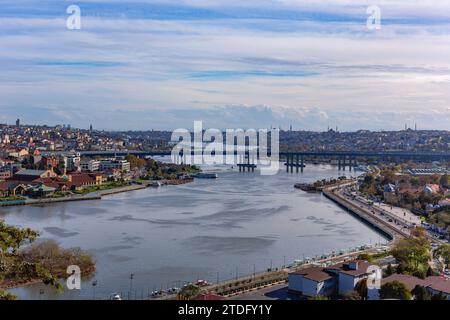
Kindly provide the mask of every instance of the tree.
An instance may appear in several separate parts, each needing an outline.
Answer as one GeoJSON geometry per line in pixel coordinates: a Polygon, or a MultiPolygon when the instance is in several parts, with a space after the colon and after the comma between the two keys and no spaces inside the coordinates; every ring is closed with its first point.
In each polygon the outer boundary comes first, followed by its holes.
{"type": "Polygon", "coordinates": [[[12,253],[16,253],[20,246],[28,243],[32,243],[40,234],[36,231],[32,230],[29,228],[19,228],[7,225],[4,221],[0,220],[0,257],[4,254],[11,252],[12,253]]]}
{"type": "Polygon", "coordinates": [[[430,244],[422,228],[416,228],[411,233],[411,237],[400,240],[392,249],[391,253],[397,260],[399,262],[398,271],[402,273],[412,274],[416,273],[421,275],[422,278],[426,275],[426,271],[428,267],[428,261],[430,257],[429,248],[430,248],[430,244]]]}
{"type": "Polygon", "coordinates": [[[393,269],[392,264],[389,264],[386,269],[385,272],[385,277],[387,277],[395,273],[394,268],[393,269]]]}
{"type": "Polygon", "coordinates": [[[359,254],[357,258],[359,260],[363,260],[368,262],[372,262],[373,260],[373,256],[369,254],[365,253],[361,253],[363,254],[359,254]]]}
{"type": "Polygon", "coordinates": [[[329,298],[325,296],[321,295],[315,295],[310,297],[309,296],[308,300],[329,300],[329,298]]]}
{"type": "Polygon", "coordinates": [[[364,300],[367,299],[368,291],[367,283],[367,279],[363,279],[359,281],[358,282],[355,287],[355,289],[358,294],[360,298],[364,300]]]}
{"type": "Polygon", "coordinates": [[[441,176],[439,180],[439,184],[443,187],[445,187],[449,186],[450,176],[447,174],[445,174],[441,176]]]}
{"type": "Polygon", "coordinates": [[[431,299],[432,300],[446,300],[448,299],[447,295],[446,295],[441,292],[439,292],[439,293],[432,296],[431,299]]]}
{"type": "Polygon", "coordinates": [[[420,182],[418,177],[411,177],[410,182],[412,186],[419,186],[420,182]]]}
{"type": "Polygon", "coordinates": [[[0,290],[0,300],[16,300],[17,298],[16,296],[8,292],[1,289],[0,290]]]}
{"type": "Polygon", "coordinates": [[[436,275],[435,274],[435,273],[431,267],[430,265],[427,270],[426,275],[427,277],[432,276],[436,275]]]}
{"type": "Polygon", "coordinates": [[[437,258],[441,257],[446,265],[448,268],[448,266],[450,262],[450,244],[443,244],[437,248],[433,253],[434,257],[437,258]]]}
{"type": "Polygon", "coordinates": [[[431,300],[431,297],[428,291],[425,287],[420,285],[416,285],[416,286],[411,292],[415,299],[416,300],[431,300]]]}
{"type": "Polygon", "coordinates": [[[183,300],[191,300],[198,296],[199,295],[201,291],[199,287],[193,284],[190,284],[186,286],[179,292],[178,297],[178,299],[183,300]]]}
{"type": "Polygon", "coordinates": [[[358,292],[354,291],[351,291],[349,292],[345,294],[344,293],[343,299],[346,300],[361,300],[362,298],[358,292]]]}
{"type": "Polygon", "coordinates": [[[412,297],[412,295],[404,284],[398,281],[393,281],[385,284],[381,286],[380,291],[380,298],[383,299],[391,299],[410,300],[412,297]]]}

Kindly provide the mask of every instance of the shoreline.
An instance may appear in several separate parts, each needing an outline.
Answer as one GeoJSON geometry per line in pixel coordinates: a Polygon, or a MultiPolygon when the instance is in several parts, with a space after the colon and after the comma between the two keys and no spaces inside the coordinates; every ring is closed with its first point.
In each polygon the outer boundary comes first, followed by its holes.
{"type": "MultiPolygon", "coordinates": [[[[8,202],[9,201],[0,202],[0,207],[12,207],[30,205],[44,205],[56,203],[77,201],[100,200],[105,196],[144,189],[148,188],[152,188],[152,186],[148,184],[132,184],[128,185],[110,189],[100,190],[95,191],[82,195],[72,195],[63,197],[55,198],[32,199],[16,200],[8,202]]],[[[189,183],[194,181],[192,180],[161,180],[162,186],[169,185],[179,185],[189,183]]]]}

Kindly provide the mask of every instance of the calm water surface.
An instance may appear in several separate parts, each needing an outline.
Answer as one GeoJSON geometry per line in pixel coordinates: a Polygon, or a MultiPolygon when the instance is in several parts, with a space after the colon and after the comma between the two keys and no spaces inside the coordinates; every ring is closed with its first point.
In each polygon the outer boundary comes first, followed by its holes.
{"type": "Polygon", "coordinates": [[[380,235],[319,194],[309,194],[293,188],[293,183],[340,176],[335,166],[307,166],[304,174],[289,174],[282,171],[274,176],[263,176],[253,173],[241,173],[229,170],[220,170],[218,180],[197,180],[190,184],[142,190],[104,197],[102,200],[71,202],[45,206],[26,206],[0,209],[0,218],[11,224],[41,230],[43,239],[55,239],[65,247],[80,247],[90,251],[97,259],[97,272],[91,279],[84,281],[80,291],[68,291],[58,295],[42,285],[35,285],[11,290],[23,299],[91,299],[95,296],[91,282],[96,279],[95,297],[105,299],[111,292],[121,292],[126,299],[132,285],[132,297],[140,298],[152,290],[182,285],[183,281],[206,279],[213,282],[251,273],[282,265],[304,257],[313,257],[334,251],[384,241],[380,235]],[[135,274],[132,284],[129,279],[131,273],[135,274]]]}

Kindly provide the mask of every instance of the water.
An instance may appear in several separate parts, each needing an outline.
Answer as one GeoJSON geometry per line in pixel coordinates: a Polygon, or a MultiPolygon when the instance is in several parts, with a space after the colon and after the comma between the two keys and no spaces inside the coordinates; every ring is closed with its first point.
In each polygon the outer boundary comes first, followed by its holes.
{"type": "Polygon", "coordinates": [[[114,292],[121,292],[126,299],[131,286],[132,297],[145,298],[150,290],[179,286],[185,281],[204,279],[214,282],[260,271],[290,263],[305,256],[314,257],[322,254],[386,240],[376,232],[319,194],[309,194],[293,188],[294,183],[340,176],[335,167],[322,166],[308,166],[303,174],[293,174],[282,172],[274,176],[264,176],[254,173],[243,173],[227,170],[221,171],[217,180],[199,180],[182,186],[168,186],[157,189],[147,189],[104,197],[102,200],[63,203],[45,206],[30,206],[1,208],[0,217],[10,224],[41,230],[43,239],[55,239],[64,247],[80,247],[90,251],[97,259],[97,271],[95,275],[82,283],[82,289],[56,294],[49,288],[39,284],[10,290],[23,299],[91,299],[95,296],[91,282],[96,279],[95,298],[104,299],[114,292]],[[135,278],[130,281],[131,272],[135,278]]]}

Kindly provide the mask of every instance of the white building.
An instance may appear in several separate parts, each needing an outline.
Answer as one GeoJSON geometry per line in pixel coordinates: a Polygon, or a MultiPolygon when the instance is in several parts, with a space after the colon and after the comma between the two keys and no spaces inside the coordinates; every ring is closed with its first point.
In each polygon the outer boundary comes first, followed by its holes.
{"type": "Polygon", "coordinates": [[[79,153],[78,153],[64,157],[64,162],[65,166],[68,171],[73,171],[78,170],[76,169],[80,167],[81,158],[79,153]]]}
{"type": "Polygon", "coordinates": [[[343,295],[353,291],[360,280],[367,279],[372,272],[370,269],[371,264],[366,261],[356,260],[357,261],[346,262],[323,268],[321,267],[316,267],[306,268],[290,274],[288,276],[288,288],[290,292],[296,293],[308,296],[321,295],[325,295],[326,296],[336,294],[343,295]]]}
{"type": "Polygon", "coordinates": [[[100,168],[98,168],[102,171],[105,171],[111,169],[117,169],[126,172],[130,171],[131,167],[130,168],[130,163],[126,160],[107,159],[105,160],[100,160],[100,168]]]}
{"type": "Polygon", "coordinates": [[[323,268],[317,267],[311,267],[292,273],[288,274],[288,282],[289,284],[288,289],[290,292],[308,296],[322,295],[327,296],[333,294],[335,291],[335,280],[333,276],[324,271],[323,272],[323,268]]]}
{"type": "Polygon", "coordinates": [[[93,159],[87,160],[81,160],[79,164],[81,169],[81,171],[91,171],[89,172],[99,171],[100,165],[100,161],[96,160],[91,160],[93,159]]]}

